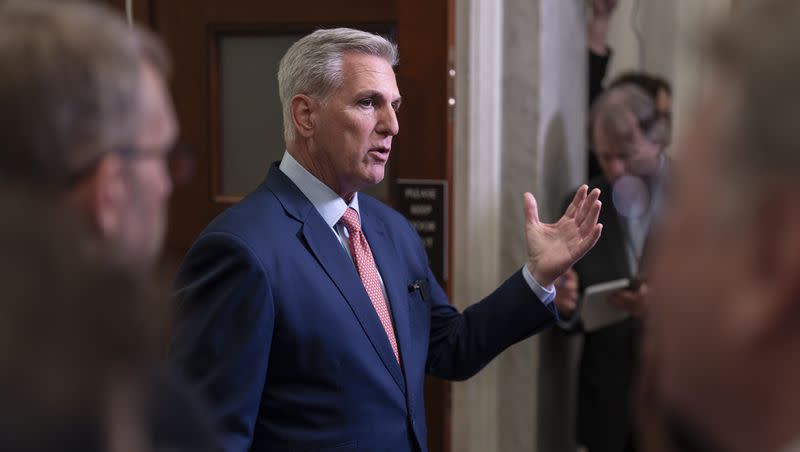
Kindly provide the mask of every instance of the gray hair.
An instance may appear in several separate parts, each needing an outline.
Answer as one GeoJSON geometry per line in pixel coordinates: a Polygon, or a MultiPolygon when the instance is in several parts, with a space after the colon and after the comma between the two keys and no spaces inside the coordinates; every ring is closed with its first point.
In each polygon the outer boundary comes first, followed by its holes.
{"type": "Polygon", "coordinates": [[[750,187],[763,186],[762,182],[768,180],[777,181],[780,175],[795,183],[800,174],[800,59],[797,44],[800,40],[800,3],[795,0],[765,0],[743,3],[734,13],[732,19],[716,29],[706,50],[718,73],[731,82],[735,91],[730,97],[732,108],[725,112],[720,137],[725,141],[721,144],[729,155],[724,164],[730,166],[730,173],[739,177],[755,179],[754,183],[740,185],[750,187]]]}
{"type": "Polygon", "coordinates": [[[594,102],[591,112],[591,127],[597,126],[618,136],[627,142],[632,139],[634,129],[630,121],[630,115],[635,119],[635,124],[648,140],[663,147],[668,142],[669,127],[668,120],[658,113],[654,100],[640,87],[632,83],[623,83],[608,89],[594,102]]]}
{"type": "Polygon", "coordinates": [[[280,61],[278,75],[279,93],[283,111],[284,137],[287,143],[293,140],[295,132],[291,114],[291,99],[298,94],[305,94],[323,100],[342,83],[342,58],[345,53],[351,52],[381,57],[392,66],[396,66],[398,61],[397,46],[379,35],[348,28],[335,28],[318,30],[302,38],[292,45],[280,61]]]}
{"type": "Polygon", "coordinates": [[[83,2],[34,0],[9,0],[0,4],[0,94],[0,180],[32,184],[61,184],[115,147],[130,145],[138,131],[139,111],[138,105],[142,62],[148,62],[165,75],[169,73],[170,64],[166,51],[155,37],[140,27],[128,25],[121,16],[107,7],[83,2]]]}

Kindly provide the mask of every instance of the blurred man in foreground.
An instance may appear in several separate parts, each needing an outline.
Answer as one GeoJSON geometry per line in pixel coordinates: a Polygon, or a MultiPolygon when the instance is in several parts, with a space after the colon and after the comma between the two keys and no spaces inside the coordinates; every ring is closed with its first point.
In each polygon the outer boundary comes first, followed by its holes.
{"type": "Polygon", "coordinates": [[[651,322],[658,396],[672,422],[715,449],[728,452],[787,452],[800,450],[800,312],[800,203],[796,194],[800,171],[800,128],[797,120],[800,109],[800,54],[796,48],[800,38],[800,3],[795,0],[765,0],[757,2],[741,2],[732,19],[713,34],[708,51],[712,66],[703,99],[678,154],[673,208],[669,213],[663,241],[657,247],[658,260],[653,272],[651,322]]]}
{"type": "Polygon", "coordinates": [[[148,268],[160,253],[166,222],[166,204],[172,187],[166,160],[176,138],[177,127],[165,80],[170,70],[168,54],[156,38],[141,28],[128,26],[122,18],[103,8],[88,3],[30,0],[11,0],[0,4],[0,105],[0,182],[31,186],[61,195],[65,203],[82,212],[94,231],[96,240],[111,245],[116,253],[133,265],[148,268]]]}
{"type": "MultiPolygon", "coordinates": [[[[92,3],[32,0],[10,0],[0,4],[0,170],[0,190],[10,193],[31,190],[47,193],[52,202],[78,216],[89,232],[80,236],[80,248],[120,261],[130,273],[150,273],[161,249],[166,223],[166,203],[172,187],[166,160],[176,138],[177,127],[165,80],[169,70],[169,56],[156,38],[137,26],[130,27],[120,16],[92,3]]],[[[213,449],[213,429],[192,397],[183,394],[183,385],[169,374],[154,378],[147,419],[152,425],[153,446],[161,449],[196,451],[213,449]]],[[[97,316],[94,321],[113,329],[115,317],[97,316]]],[[[166,325],[167,319],[154,313],[150,321],[157,325],[166,325]]],[[[51,284],[47,274],[40,284],[51,284]]],[[[55,297],[48,302],[57,303],[64,301],[55,297]]],[[[75,255],[77,267],[82,256],[75,255]]]]}
{"type": "Polygon", "coordinates": [[[0,192],[0,210],[8,214],[0,216],[0,371],[0,450],[23,452],[157,452],[147,440],[149,433],[146,400],[150,390],[148,369],[160,352],[165,326],[152,321],[165,309],[152,280],[139,272],[131,272],[116,254],[86,249],[85,224],[74,212],[53,203],[49,195],[18,189],[13,192],[0,192]]]}

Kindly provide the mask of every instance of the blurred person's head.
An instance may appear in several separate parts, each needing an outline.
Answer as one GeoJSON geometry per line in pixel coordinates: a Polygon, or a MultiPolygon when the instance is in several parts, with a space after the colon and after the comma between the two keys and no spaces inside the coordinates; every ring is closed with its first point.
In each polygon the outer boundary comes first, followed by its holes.
{"type": "Polygon", "coordinates": [[[800,437],[800,283],[800,202],[795,194],[800,174],[800,128],[796,122],[800,111],[800,54],[795,47],[800,38],[800,2],[793,0],[768,0],[743,4],[711,38],[708,53],[712,65],[703,98],[678,151],[675,191],[663,238],[656,251],[651,319],[660,398],[673,419],[728,451],[773,451],[800,437]]]}
{"type": "Polygon", "coordinates": [[[296,160],[316,177],[345,199],[349,199],[353,193],[382,180],[391,149],[392,139],[399,131],[397,111],[401,102],[393,68],[398,58],[396,46],[381,36],[354,29],[338,28],[317,31],[297,41],[282,58],[278,73],[279,90],[283,109],[285,137],[288,150],[296,160]]]}
{"type": "Polygon", "coordinates": [[[0,450],[72,450],[145,451],[144,441],[147,437],[143,390],[147,390],[148,370],[160,353],[164,334],[163,307],[158,291],[141,272],[131,272],[120,258],[112,253],[91,252],[81,245],[87,230],[84,218],[52,200],[51,195],[36,195],[19,190],[0,193],[0,265],[0,396],[3,402],[0,412],[0,450]]]}
{"type": "Polygon", "coordinates": [[[52,191],[86,215],[95,233],[93,237],[114,245],[115,251],[132,261],[149,262],[159,253],[165,232],[167,200],[171,190],[166,158],[176,138],[177,127],[165,80],[170,64],[165,50],[155,37],[137,26],[131,26],[109,9],[87,2],[31,0],[8,0],[0,3],[0,130],[0,182],[35,187],[52,191]]]}
{"type": "Polygon", "coordinates": [[[633,176],[646,177],[654,175],[659,169],[665,146],[668,126],[665,119],[657,113],[654,101],[640,88],[632,84],[622,84],[607,90],[594,102],[591,113],[591,132],[593,148],[605,179],[612,184],[623,176],[633,176]]]}
{"type": "Polygon", "coordinates": [[[664,78],[640,71],[629,71],[621,74],[611,81],[609,88],[627,84],[633,84],[644,90],[655,102],[658,113],[670,120],[672,113],[672,91],[671,84],[664,78]]]}

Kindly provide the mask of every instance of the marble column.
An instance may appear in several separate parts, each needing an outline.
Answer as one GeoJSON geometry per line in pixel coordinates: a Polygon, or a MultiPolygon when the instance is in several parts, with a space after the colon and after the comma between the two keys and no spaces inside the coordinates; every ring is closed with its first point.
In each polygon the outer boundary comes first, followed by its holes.
{"type": "MultiPolygon", "coordinates": [[[[456,4],[457,17],[456,74],[456,134],[454,192],[454,301],[461,310],[486,295],[514,271],[519,271],[526,259],[522,194],[530,190],[537,198],[543,219],[552,220],[565,193],[580,182],[585,166],[586,59],[582,0],[459,0],[456,4]]],[[[563,375],[565,352],[555,352],[542,336],[523,341],[505,352],[474,379],[453,386],[453,451],[549,451],[558,440],[567,436],[570,413],[563,409],[569,405],[569,376],[563,375]]]]}

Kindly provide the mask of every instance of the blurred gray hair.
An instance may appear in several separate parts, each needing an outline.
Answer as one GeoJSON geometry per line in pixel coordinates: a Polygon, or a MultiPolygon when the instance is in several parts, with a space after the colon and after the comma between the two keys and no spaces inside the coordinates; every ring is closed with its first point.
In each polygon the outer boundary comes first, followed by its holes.
{"type": "Polygon", "coordinates": [[[728,157],[724,162],[737,177],[755,178],[757,183],[746,185],[750,187],[761,186],[763,181],[777,181],[780,176],[795,182],[800,174],[800,52],[796,49],[800,38],[800,3],[796,0],[763,0],[758,2],[744,3],[734,11],[732,18],[716,29],[706,49],[716,72],[731,83],[734,90],[730,95],[733,107],[724,113],[723,130],[719,131],[728,157]]]}
{"type": "Polygon", "coordinates": [[[142,62],[149,63],[166,76],[170,70],[170,62],[166,50],[152,34],[136,26],[129,26],[122,16],[107,7],[87,2],[34,0],[9,0],[0,3],[0,122],[0,181],[7,180],[37,184],[59,184],[114,147],[130,145],[139,131],[139,95],[142,62]]]}
{"type": "Polygon", "coordinates": [[[291,99],[298,94],[304,94],[323,100],[342,83],[342,58],[345,53],[350,52],[376,56],[384,59],[392,66],[396,66],[398,61],[397,46],[379,35],[348,28],[335,28],[318,30],[302,38],[291,46],[280,62],[278,74],[279,93],[283,111],[284,137],[287,143],[294,139],[295,132],[291,114],[291,99]]]}
{"type": "Polygon", "coordinates": [[[669,132],[669,121],[658,113],[654,100],[642,88],[632,83],[624,83],[609,88],[594,102],[591,112],[591,130],[593,134],[593,126],[599,126],[604,130],[615,134],[626,142],[631,142],[633,135],[633,125],[630,120],[631,115],[635,120],[635,124],[646,138],[653,143],[663,146],[667,144],[669,132]]]}

